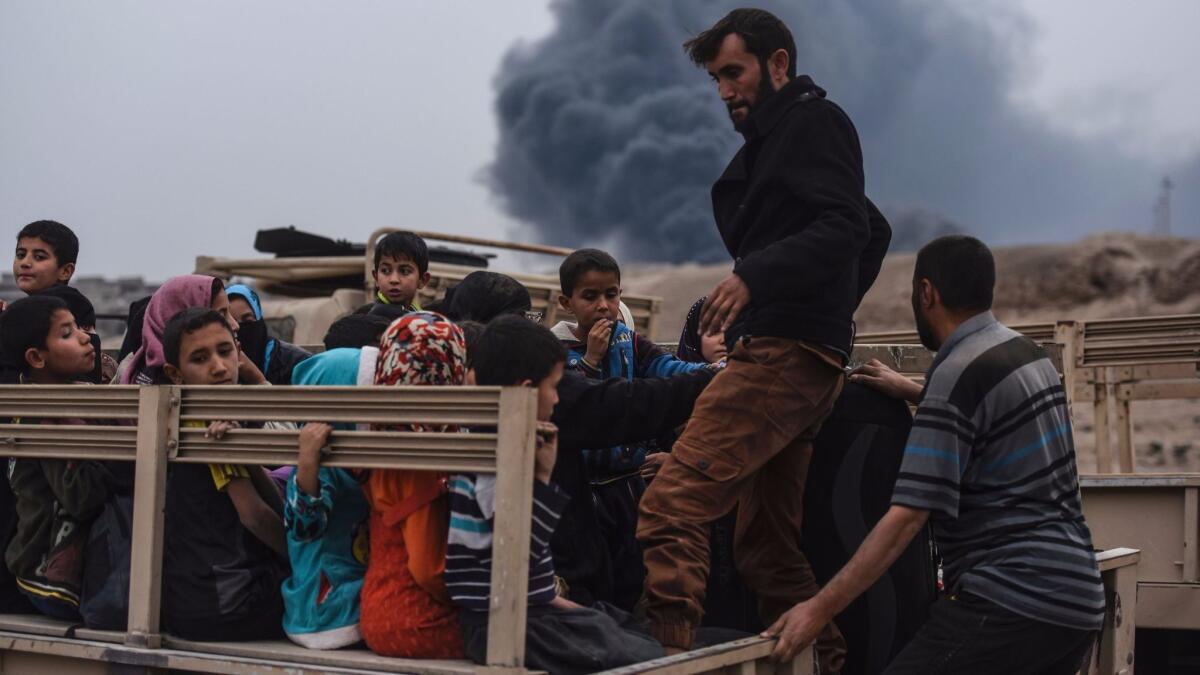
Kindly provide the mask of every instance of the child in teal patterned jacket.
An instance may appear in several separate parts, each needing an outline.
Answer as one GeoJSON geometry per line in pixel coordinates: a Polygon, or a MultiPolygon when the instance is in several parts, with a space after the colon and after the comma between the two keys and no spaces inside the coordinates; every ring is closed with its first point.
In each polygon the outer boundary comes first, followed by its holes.
{"type": "MultiPolygon", "coordinates": [[[[320,456],[333,428],[327,424],[309,423],[301,431],[299,464],[287,484],[284,516],[292,575],[282,585],[285,609],[283,624],[285,632],[296,644],[315,649],[335,649],[355,644],[362,640],[359,625],[360,606],[359,598],[367,563],[366,522],[369,510],[359,477],[348,469],[320,467],[320,456]]],[[[373,383],[376,348],[361,349],[340,348],[321,353],[297,365],[292,378],[297,385],[357,385],[362,377],[373,383]]]]}

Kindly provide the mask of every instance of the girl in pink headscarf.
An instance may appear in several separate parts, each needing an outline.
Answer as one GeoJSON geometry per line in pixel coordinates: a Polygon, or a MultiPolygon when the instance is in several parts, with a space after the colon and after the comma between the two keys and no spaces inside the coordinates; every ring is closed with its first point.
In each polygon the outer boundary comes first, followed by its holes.
{"type": "MultiPolygon", "coordinates": [[[[162,371],[165,360],[162,341],[164,327],[173,316],[183,310],[194,307],[208,307],[221,313],[233,331],[237,332],[239,325],[229,312],[229,302],[221,279],[204,275],[184,275],[169,279],[155,292],[146,308],[142,329],[142,346],[123,361],[118,370],[118,377],[113,380],[122,384],[166,384],[162,371]]],[[[257,367],[247,359],[239,358],[239,381],[245,384],[260,384],[266,381],[257,367]]]]}

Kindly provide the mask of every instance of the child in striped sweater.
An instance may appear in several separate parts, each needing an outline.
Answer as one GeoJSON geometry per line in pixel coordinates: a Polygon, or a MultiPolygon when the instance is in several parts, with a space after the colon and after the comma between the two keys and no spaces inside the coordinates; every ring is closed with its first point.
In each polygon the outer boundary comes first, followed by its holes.
{"type": "MultiPolygon", "coordinates": [[[[557,388],[566,360],[565,349],[549,330],[516,315],[494,318],[468,352],[468,384],[535,387],[538,392],[538,436],[533,489],[534,503],[531,535],[525,666],[555,673],[586,673],[626,665],[663,656],[662,646],[632,625],[628,614],[604,604],[589,609],[557,595],[550,539],[569,497],[550,481],[557,454],[556,428],[548,422],[558,400],[557,388]]],[[[469,474],[450,477],[450,527],[445,576],[449,596],[462,608],[460,618],[466,655],[479,664],[485,662],[492,558],[492,529],[495,513],[495,476],[469,474]]]]}

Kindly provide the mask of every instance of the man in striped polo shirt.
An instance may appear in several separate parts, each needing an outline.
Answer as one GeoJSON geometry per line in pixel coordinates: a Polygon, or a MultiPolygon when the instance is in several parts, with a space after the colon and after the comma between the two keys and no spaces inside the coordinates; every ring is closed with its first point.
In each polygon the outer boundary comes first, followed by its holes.
{"type": "Polygon", "coordinates": [[[925,625],[888,668],[887,673],[1075,673],[1104,617],[1105,599],[1089,531],[1083,517],[1069,412],[1062,380],[1040,346],[999,323],[990,312],[996,271],[993,258],[985,244],[967,236],[949,236],[929,242],[917,255],[912,298],[915,319],[922,343],[937,354],[923,387],[874,362],[854,378],[919,404],[889,509],[850,561],[814,599],[796,605],[766,632],[780,637],[775,655],[786,658],[814,639],[824,625],[879,578],[928,520],[942,555],[948,594],[935,604],[925,625]]]}

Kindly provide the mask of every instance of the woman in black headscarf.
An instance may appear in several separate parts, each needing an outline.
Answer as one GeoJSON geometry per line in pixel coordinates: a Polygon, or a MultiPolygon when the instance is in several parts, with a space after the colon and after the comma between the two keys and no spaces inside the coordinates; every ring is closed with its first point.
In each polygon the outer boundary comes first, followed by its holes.
{"type": "MultiPolygon", "coordinates": [[[[736,508],[731,513],[713,522],[710,527],[710,573],[708,577],[703,625],[757,632],[763,628],[758,615],[756,597],[742,581],[736,567],[733,554],[733,544],[736,515],[736,508]]],[[[699,332],[699,318],[707,297],[702,297],[693,304],[685,321],[676,354],[679,359],[690,362],[716,363],[725,359],[727,354],[724,333],[703,337],[699,332]]]]}
{"type": "Polygon", "coordinates": [[[477,271],[469,274],[456,286],[448,290],[444,302],[446,316],[454,321],[474,321],[485,325],[494,318],[503,314],[513,314],[526,315],[531,309],[532,303],[529,291],[517,280],[507,275],[484,271],[477,271]]]}

